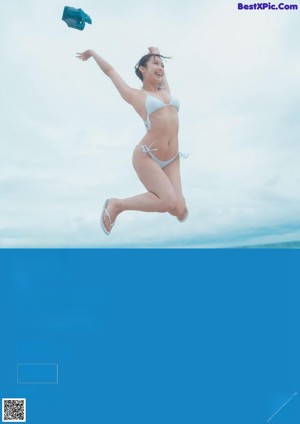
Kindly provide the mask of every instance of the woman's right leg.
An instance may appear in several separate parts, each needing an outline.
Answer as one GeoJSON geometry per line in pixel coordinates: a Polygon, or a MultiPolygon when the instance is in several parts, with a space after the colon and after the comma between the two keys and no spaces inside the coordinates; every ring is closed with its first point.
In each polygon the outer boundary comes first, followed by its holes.
{"type": "MultiPolygon", "coordinates": [[[[117,216],[122,212],[128,210],[132,210],[150,212],[170,212],[176,207],[177,203],[176,193],[172,184],[163,170],[148,155],[144,156],[141,153],[138,145],[133,154],[133,166],[139,178],[148,192],[124,199],[110,199],[107,207],[112,223],[114,223],[117,216]]],[[[110,231],[110,224],[106,213],[103,218],[105,227],[110,231]]]]}

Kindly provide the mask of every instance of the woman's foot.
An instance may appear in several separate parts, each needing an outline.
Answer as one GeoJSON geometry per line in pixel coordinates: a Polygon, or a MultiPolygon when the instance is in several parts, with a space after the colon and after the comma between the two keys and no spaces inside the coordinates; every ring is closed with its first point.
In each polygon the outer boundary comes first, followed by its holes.
{"type": "Polygon", "coordinates": [[[118,203],[117,199],[107,199],[104,204],[100,220],[101,226],[104,232],[108,235],[109,235],[111,231],[113,226],[114,226],[117,215],[120,213],[118,207],[117,208],[118,203]]]}
{"type": "Polygon", "coordinates": [[[188,219],[189,213],[188,209],[186,207],[182,215],[177,216],[178,221],[182,223],[186,221],[188,219]]]}

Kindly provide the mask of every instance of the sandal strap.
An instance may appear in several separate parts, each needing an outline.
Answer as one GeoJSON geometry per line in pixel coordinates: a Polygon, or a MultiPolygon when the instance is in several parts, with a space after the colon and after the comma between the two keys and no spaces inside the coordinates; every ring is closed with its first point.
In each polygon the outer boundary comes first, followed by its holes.
{"type": "Polygon", "coordinates": [[[115,222],[112,223],[110,215],[107,208],[104,209],[104,214],[105,212],[107,216],[109,221],[110,227],[111,228],[114,226],[115,222]]]}

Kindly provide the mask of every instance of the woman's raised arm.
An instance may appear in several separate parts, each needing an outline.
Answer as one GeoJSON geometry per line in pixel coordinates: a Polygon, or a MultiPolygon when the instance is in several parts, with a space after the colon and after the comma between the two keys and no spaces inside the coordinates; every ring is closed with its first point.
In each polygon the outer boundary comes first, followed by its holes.
{"type": "Polygon", "coordinates": [[[87,50],[82,53],[77,53],[77,58],[83,61],[85,61],[92,57],[93,57],[96,62],[102,71],[110,78],[124,100],[131,104],[132,104],[134,98],[136,94],[136,90],[127,85],[125,82],[113,67],[98,54],[93,50],[87,50]]]}

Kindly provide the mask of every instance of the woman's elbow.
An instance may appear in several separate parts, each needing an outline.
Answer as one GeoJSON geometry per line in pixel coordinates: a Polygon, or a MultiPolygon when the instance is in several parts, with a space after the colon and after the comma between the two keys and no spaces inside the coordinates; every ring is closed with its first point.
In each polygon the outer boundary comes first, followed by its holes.
{"type": "Polygon", "coordinates": [[[110,65],[108,65],[104,70],[103,68],[104,73],[110,78],[111,78],[114,71],[114,68],[110,65]]]}

